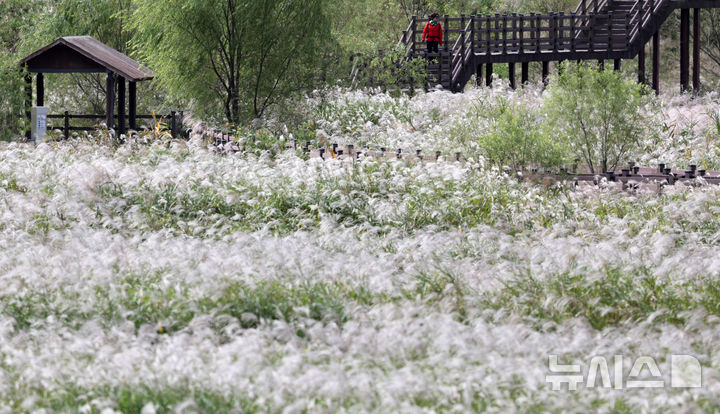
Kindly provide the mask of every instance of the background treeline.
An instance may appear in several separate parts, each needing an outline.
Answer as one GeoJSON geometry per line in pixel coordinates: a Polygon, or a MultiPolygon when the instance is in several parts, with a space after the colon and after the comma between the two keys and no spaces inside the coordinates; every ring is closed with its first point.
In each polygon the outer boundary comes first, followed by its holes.
{"type": "MultiPolygon", "coordinates": [[[[0,133],[4,139],[23,129],[23,75],[18,65],[21,58],[61,36],[89,35],[133,57],[158,73],[155,83],[139,83],[140,110],[179,108],[191,110],[198,116],[211,121],[241,124],[265,115],[298,94],[327,85],[363,87],[394,84],[399,76],[412,76],[398,72],[393,59],[387,59],[412,15],[425,16],[434,11],[448,15],[505,12],[572,10],[576,4],[573,0],[346,0],[3,0],[0,5],[0,133]],[[351,76],[352,68],[360,63],[368,68],[360,78],[351,76]]],[[[55,75],[47,75],[47,97],[52,112],[104,113],[104,75],[55,75]]],[[[704,58],[711,62],[720,62],[717,13],[708,11],[705,20],[704,58]]],[[[714,66],[705,73],[715,77],[714,66]]]]}

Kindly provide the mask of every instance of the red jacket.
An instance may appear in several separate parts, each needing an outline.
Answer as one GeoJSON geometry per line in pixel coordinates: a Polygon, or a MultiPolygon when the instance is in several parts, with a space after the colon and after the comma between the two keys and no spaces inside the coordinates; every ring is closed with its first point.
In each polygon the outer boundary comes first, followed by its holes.
{"type": "Polygon", "coordinates": [[[432,22],[428,22],[424,27],[422,37],[422,41],[436,41],[442,44],[443,38],[443,33],[441,25],[439,22],[433,26],[432,22]]]}

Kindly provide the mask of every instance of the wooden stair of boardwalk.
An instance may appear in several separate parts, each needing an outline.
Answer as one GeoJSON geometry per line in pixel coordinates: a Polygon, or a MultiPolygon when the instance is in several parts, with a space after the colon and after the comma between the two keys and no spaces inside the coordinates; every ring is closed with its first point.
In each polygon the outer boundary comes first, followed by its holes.
{"type": "MultiPolygon", "coordinates": [[[[429,78],[432,83],[454,91],[461,91],[473,74],[479,74],[480,65],[498,63],[516,63],[561,61],[566,60],[609,60],[632,59],[640,53],[675,9],[702,8],[720,8],[720,0],[582,0],[573,13],[523,14],[449,17],[445,16],[442,20],[446,43],[439,63],[428,65],[429,78]]],[[[407,49],[409,58],[424,56],[426,51],[424,43],[420,42],[419,20],[413,16],[410,26],[404,31],[399,46],[407,49]]]]}
{"type": "Polygon", "coordinates": [[[430,86],[439,85],[447,89],[451,89],[452,83],[452,71],[451,64],[452,54],[446,51],[440,50],[439,53],[427,54],[425,58],[429,61],[426,66],[428,74],[428,78],[427,81],[430,86]]]}

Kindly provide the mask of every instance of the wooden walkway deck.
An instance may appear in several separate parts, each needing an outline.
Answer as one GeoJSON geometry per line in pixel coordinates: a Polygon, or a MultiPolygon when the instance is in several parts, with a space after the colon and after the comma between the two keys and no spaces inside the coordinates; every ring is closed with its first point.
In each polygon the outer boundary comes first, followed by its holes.
{"type": "Polygon", "coordinates": [[[648,43],[653,43],[652,64],[652,86],[659,92],[659,30],[674,10],[681,9],[680,45],[681,53],[681,88],[689,90],[689,45],[690,9],[694,9],[693,30],[693,88],[699,88],[699,52],[700,8],[720,8],[720,0],[582,0],[573,13],[523,14],[450,17],[446,15],[442,21],[445,42],[438,54],[429,54],[421,38],[423,21],[413,16],[398,45],[406,51],[409,58],[424,57],[429,60],[428,70],[432,82],[454,91],[461,91],[474,73],[478,83],[483,79],[482,68],[485,64],[485,81],[488,85],[492,80],[493,64],[508,63],[511,86],[515,86],[515,63],[522,63],[521,82],[527,82],[530,62],[542,62],[542,76],[546,81],[549,71],[549,62],[560,61],[613,60],[615,69],[619,69],[623,59],[638,58],[638,80],[645,83],[645,50],[648,43]]]}

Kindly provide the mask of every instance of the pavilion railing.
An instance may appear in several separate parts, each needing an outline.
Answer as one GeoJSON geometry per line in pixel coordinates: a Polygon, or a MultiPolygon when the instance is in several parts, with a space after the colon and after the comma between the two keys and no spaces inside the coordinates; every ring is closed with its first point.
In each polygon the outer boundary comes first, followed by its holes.
{"type": "MultiPolygon", "coordinates": [[[[65,138],[70,138],[70,131],[93,131],[99,128],[97,125],[91,126],[75,126],[71,125],[71,120],[92,120],[101,121],[106,119],[106,115],[88,114],[70,114],[67,110],[62,114],[52,114],[48,115],[48,120],[62,120],[62,124],[52,124],[48,123],[47,130],[62,130],[65,138]]],[[[166,127],[170,132],[173,138],[178,137],[183,132],[183,123],[184,115],[183,111],[171,111],[171,113],[166,115],[159,114],[151,115],[136,115],[136,119],[141,120],[150,120],[164,123],[166,127]]],[[[129,115],[125,115],[126,120],[125,125],[129,124],[129,115]]],[[[117,124],[118,115],[114,115],[114,118],[117,124]]],[[[155,125],[149,125],[151,129],[155,125]]]]}

